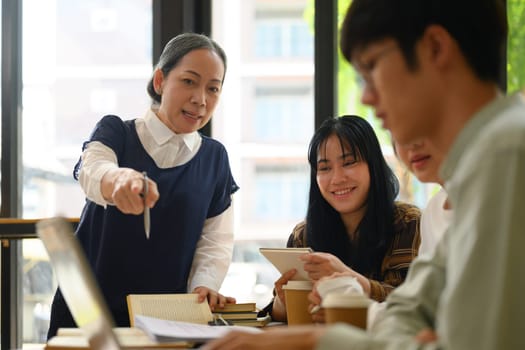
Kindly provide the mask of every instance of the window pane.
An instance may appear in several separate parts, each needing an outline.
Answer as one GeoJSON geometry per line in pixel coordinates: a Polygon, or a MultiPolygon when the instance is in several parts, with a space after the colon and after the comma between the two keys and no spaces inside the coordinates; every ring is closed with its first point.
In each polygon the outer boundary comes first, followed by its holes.
{"type": "Polygon", "coordinates": [[[22,308],[23,328],[23,339],[24,343],[43,343],[46,341],[49,324],[51,298],[54,293],[57,286],[53,273],[51,265],[44,247],[39,239],[24,239],[23,244],[23,277],[22,281],[23,291],[23,304],[22,308]]]}
{"type": "Polygon", "coordinates": [[[228,150],[234,176],[241,189],[234,197],[236,241],[234,259],[221,292],[234,296],[239,300],[255,301],[259,307],[266,306],[272,295],[273,284],[280,274],[259,254],[258,247],[265,246],[284,247],[293,227],[305,217],[309,184],[309,168],[306,157],[309,140],[313,133],[314,123],[313,92],[313,31],[304,15],[309,0],[276,1],[272,0],[214,0],[213,4],[213,36],[224,48],[228,56],[228,70],[219,106],[212,122],[212,135],[223,142],[228,150]],[[235,283],[239,278],[241,271],[245,278],[235,283]]]}
{"type": "MultiPolygon", "coordinates": [[[[89,136],[97,121],[105,114],[115,114],[125,119],[141,116],[150,104],[145,90],[152,68],[152,5],[151,0],[100,0],[82,1],[60,0],[24,0],[23,8],[23,218],[36,218],[54,216],[58,214],[70,217],[79,217],[84,203],[84,196],[79,185],[72,177],[73,168],[80,155],[82,144],[89,136]]],[[[49,321],[49,305],[54,289],[48,264],[30,239],[24,242],[24,328],[23,337],[25,342],[43,341],[43,330],[49,321]]]]}
{"type": "Polygon", "coordinates": [[[303,18],[303,9],[298,7],[296,9],[284,10],[279,10],[279,6],[275,5],[275,8],[270,9],[266,8],[256,10],[255,19],[255,26],[254,55],[256,59],[271,58],[308,58],[313,56],[313,43],[308,25],[303,18]]]}
{"type": "Polygon", "coordinates": [[[281,88],[276,86],[272,87],[256,88],[254,97],[255,105],[253,119],[249,118],[243,121],[248,125],[246,132],[242,135],[247,141],[254,140],[262,142],[276,143],[280,142],[297,143],[303,144],[308,143],[311,136],[312,126],[314,122],[313,109],[313,94],[310,88],[298,86],[297,87],[281,88]]]}
{"type": "Polygon", "coordinates": [[[254,184],[254,194],[257,199],[254,206],[248,206],[249,210],[242,214],[248,217],[250,221],[264,223],[270,221],[278,222],[282,221],[286,222],[288,218],[293,217],[301,218],[305,215],[307,206],[307,196],[304,189],[309,187],[308,167],[303,164],[294,165],[288,162],[284,165],[255,165],[254,184]]]}

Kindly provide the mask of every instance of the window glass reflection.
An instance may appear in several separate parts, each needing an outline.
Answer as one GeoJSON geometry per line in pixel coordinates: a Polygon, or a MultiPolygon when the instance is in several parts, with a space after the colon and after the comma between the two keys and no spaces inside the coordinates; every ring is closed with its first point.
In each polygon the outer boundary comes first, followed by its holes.
{"type": "Polygon", "coordinates": [[[255,301],[259,307],[265,306],[272,297],[273,284],[278,277],[277,270],[257,251],[260,246],[275,246],[284,247],[293,227],[305,217],[309,182],[309,167],[307,161],[308,143],[314,129],[313,86],[313,31],[305,15],[305,11],[312,2],[307,0],[213,0],[213,22],[212,35],[224,48],[228,56],[229,64],[220,104],[212,122],[212,135],[224,143],[228,151],[233,173],[241,189],[234,197],[236,250],[244,253],[236,254],[221,292],[234,295],[238,301],[255,301]],[[235,283],[242,273],[244,283],[235,283]],[[255,262],[254,256],[260,257],[255,262]]]}
{"type": "Polygon", "coordinates": [[[313,43],[309,29],[307,24],[302,17],[302,9],[294,11],[257,11],[255,25],[255,56],[258,58],[268,58],[287,57],[291,58],[298,57],[308,58],[313,56],[313,43]]]}
{"type": "Polygon", "coordinates": [[[298,142],[302,144],[308,143],[311,137],[312,127],[314,122],[313,105],[313,92],[306,86],[294,88],[295,87],[285,88],[273,87],[257,88],[255,92],[255,107],[253,119],[249,134],[252,139],[263,142],[278,142],[293,143],[298,142]]]}
{"type": "MultiPolygon", "coordinates": [[[[131,119],[142,115],[150,103],[145,92],[152,65],[152,0],[24,0],[23,5],[23,188],[23,218],[38,218],[59,215],[79,217],[84,203],[84,196],[77,182],[72,179],[73,168],[80,155],[82,144],[89,136],[97,121],[105,114],[116,114],[125,119],[131,119]]],[[[49,307],[55,287],[47,257],[36,240],[23,240],[24,273],[23,278],[23,339],[25,343],[44,342],[49,321],[49,307]]]]}

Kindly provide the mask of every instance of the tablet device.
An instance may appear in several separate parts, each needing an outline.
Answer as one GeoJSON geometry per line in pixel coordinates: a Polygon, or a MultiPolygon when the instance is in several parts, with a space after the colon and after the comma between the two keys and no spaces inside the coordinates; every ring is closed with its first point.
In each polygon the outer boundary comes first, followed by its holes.
{"type": "Polygon", "coordinates": [[[299,258],[302,254],[314,252],[311,248],[307,247],[308,248],[261,248],[259,249],[262,255],[266,257],[276,268],[282,274],[294,268],[298,271],[291,280],[309,280],[308,273],[303,269],[304,264],[299,258]]]}

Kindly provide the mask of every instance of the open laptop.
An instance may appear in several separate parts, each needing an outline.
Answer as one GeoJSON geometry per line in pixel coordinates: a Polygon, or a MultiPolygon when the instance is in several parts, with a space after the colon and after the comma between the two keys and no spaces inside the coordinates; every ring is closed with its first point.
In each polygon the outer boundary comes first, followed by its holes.
{"type": "Polygon", "coordinates": [[[72,225],[62,217],[40,220],[36,225],[37,232],[47,251],[63,296],[79,328],[83,329],[91,349],[117,350],[122,349],[113,330],[114,324],[111,314],[84,253],[73,231],[72,225]]]}

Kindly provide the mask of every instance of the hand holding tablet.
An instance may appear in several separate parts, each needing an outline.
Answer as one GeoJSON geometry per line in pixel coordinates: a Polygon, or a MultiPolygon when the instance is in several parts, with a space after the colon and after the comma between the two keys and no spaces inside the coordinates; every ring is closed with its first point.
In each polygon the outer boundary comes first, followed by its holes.
{"type": "Polygon", "coordinates": [[[298,271],[291,280],[309,280],[308,273],[303,269],[304,264],[299,258],[302,254],[314,252],[311,248],[259,248],[261,254],[267,258],[278,270],[282,274],[292,269],[296,269],[298,271]]]}

